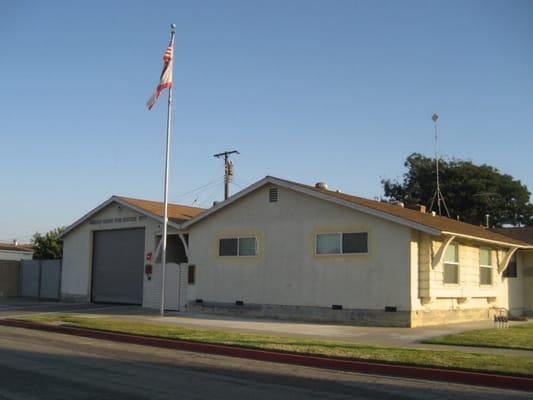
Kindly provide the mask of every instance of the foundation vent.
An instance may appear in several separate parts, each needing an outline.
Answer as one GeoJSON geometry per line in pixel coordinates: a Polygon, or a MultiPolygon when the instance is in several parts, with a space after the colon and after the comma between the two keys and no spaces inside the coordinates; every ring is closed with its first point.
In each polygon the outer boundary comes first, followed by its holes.
{"type": "Polygon", "coordinates": [[[342,305],[334,304],[332,306],[333,311],[334,310],[342,310],[343,308],[343,306],[342,305]]]}

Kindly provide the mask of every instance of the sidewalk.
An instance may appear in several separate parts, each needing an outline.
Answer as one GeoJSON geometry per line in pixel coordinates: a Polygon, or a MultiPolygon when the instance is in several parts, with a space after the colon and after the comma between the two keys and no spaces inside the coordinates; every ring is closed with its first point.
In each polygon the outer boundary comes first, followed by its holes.
{"type": "MultiPolygon", "coordinates": [[[[344,325],[322,324],[260,319],[241,318],[197,313],[169,312],[162,318],[156,310],[143,309],[137,306],[84,305],[68,303],[45,303],[40,306],[33,303],[16,302],[14,306],[6,308],[0,301],[0,318],[45,314],[63,314],[76,315],[93,318],[114,318],[132,322],[160,324],[197,329],[247,333],[263,335],[339,341],[368,345],[439,350],[451,350],[464,352],[498,354],[533,357],[533,351],[476,347],[439,345],[421,343],[422,340],[471,330],[493,328],[492,321],[473,322],[413,328],[364,327],[344,325]],[[10,311],[2,313],[2,308],[10,311]]],[[[525,322],[511,322],[511,325],[520,324],[525,322]]]]}

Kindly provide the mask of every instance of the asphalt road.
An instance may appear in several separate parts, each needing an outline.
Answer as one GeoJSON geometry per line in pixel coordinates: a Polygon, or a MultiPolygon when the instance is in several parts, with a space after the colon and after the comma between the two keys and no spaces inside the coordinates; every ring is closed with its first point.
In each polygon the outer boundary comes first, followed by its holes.
{"type": "Polygon", "coordinates": [[[264,362],[131,345],[14,328],[0,327],[0,399],[42,400],[51,399],[115,399],[178,399],[182,400],[195,399],[251,399],[255,400],[270,399],[425,399],[483,399],[532,398],[528,393],[451,384],[420,381],[331,371],[264,362]]]}

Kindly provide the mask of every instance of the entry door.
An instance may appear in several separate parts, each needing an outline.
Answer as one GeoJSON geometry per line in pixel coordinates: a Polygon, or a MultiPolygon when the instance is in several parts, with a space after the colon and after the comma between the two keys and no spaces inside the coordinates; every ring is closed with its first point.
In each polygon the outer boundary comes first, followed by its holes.
{"type": "Polygon", "coordinates": [[[142,304],[143,286],[144,244],[145,235],[144,228],[133,229],[98,231],[94,232],[93,247],[92,292],[92,301],[97,302],[132,304],[142,304]]]}

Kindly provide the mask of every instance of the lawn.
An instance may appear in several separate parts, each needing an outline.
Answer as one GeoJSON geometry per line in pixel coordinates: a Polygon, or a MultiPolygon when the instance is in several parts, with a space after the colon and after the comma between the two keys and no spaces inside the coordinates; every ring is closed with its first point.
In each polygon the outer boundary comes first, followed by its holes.
{"type": "Polygon", "coordinates": [[[162,325],[141,323],[108,319],[79,317],[66,315],[54,315],[52,316],[39,316],[20,318],[29,321],[41,323],[57,324],[116,332],[208,343],[223,344],[243,347],[305,354],[356,360],[457,369],[525,376],[533,376],[533,357],[520,357],[484,354],[448,351],[439,351],[369,346],[342,342],[311,340],[296,338],[270,336],[184,328],[162,325]]]}
{"type": "Polygon", "coordinates": [[[425,343],[451,345],[486,347],[503,348],[529,350],[533,350],[533,323],[528,323],[514,326],[507,328],[497,328],[482,330],[477,330],[426,340],[425,343]]]}

